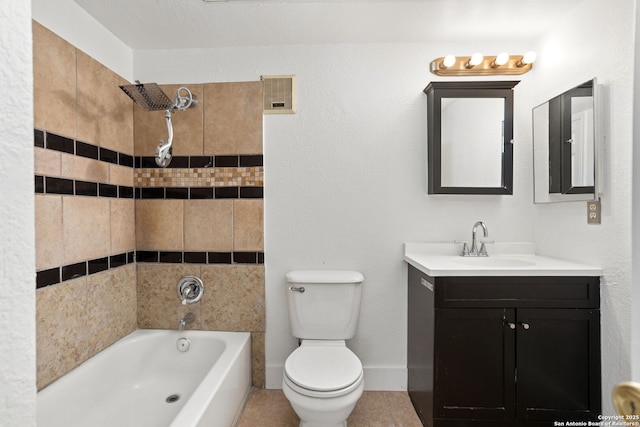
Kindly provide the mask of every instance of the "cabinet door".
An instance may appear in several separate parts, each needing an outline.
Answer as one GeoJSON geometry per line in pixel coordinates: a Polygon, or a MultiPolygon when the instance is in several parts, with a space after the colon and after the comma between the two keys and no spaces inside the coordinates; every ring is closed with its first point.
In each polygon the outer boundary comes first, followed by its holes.
{"type": "Polygon", "coordinates": [[[517,313],[517,376],[518,418],[525,420],[591,420],[596,419],[601,410],[600,381],[599,311],[584,309],[519,309],[517,313]]]}
{"type": "Polygon", "coordinates": [[[515,309],[481,309],[465,308],[463,309],[436,309],[435,342],[435,417],[454,419],[484,419],[503,420],[515,418],[515,330],[510,327],[515,324],[515,309]]]}
{"type": "Polygon", "coordinates": [[[408,393],[417,413],[425,426],[433,426],[433,394],[434,380],[433,375],[434,353],[434,296],[433,287],[420,271],[410,266],[409,271],[408,306],[408,349],[407,356],[408,378],[408,393]]]}

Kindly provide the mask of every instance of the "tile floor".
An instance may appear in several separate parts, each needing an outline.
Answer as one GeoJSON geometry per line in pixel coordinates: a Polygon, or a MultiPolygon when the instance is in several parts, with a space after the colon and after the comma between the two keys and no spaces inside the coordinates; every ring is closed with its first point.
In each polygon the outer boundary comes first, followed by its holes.
{"type": "MultiPolygon", "coordinates": [[[[373,391],[365,391],[348,420],[348,427],[422,427],[409,399],[407,392],[373,391]]],[[[236,427],[298,427],[299,419],[291,407],[281,390],[253,389],[236,427]]]]}

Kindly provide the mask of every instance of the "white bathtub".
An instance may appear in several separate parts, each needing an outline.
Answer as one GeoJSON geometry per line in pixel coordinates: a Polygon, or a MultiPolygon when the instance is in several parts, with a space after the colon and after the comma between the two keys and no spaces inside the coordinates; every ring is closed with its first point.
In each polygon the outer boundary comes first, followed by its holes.
{"type": "Polygon", "coordinates": [[[251,379],[251,355],[250,334],[243,332],[224,332],[157,330],[136,330],[39,392],[37,398],[37,427],[228,427],[233,425],[238,417],[250,389],[251,379]],[[191,348],[184,353],[177,350],[177,340],[183,336],[191,341],[191,348]],[[167,398],[179,394],[180,399],[172,403],[166,402],[167,398]]]}

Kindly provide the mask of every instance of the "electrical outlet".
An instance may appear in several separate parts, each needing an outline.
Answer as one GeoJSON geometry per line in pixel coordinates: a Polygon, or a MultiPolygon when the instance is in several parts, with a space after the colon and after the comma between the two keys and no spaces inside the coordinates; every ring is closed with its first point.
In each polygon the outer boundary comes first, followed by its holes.
{"type": "Polygon", "coordinates": [[[601,224],[601,206],[600,199],[594,201],[587,201],[587,224],[601,224]]]}

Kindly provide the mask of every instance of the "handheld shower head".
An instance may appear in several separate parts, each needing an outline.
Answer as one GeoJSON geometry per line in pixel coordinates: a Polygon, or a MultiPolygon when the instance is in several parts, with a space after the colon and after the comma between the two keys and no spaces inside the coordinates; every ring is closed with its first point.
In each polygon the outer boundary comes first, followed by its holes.
{"type": "Polygon", "coordinates": [[[197,105],[198,101],[197,97],[186,87],[181,87],[177,89],[176,94],[173,100],[174,109],[177,109],[181,111],[185,111],[186,109],[191,108],[197,105]]]}

